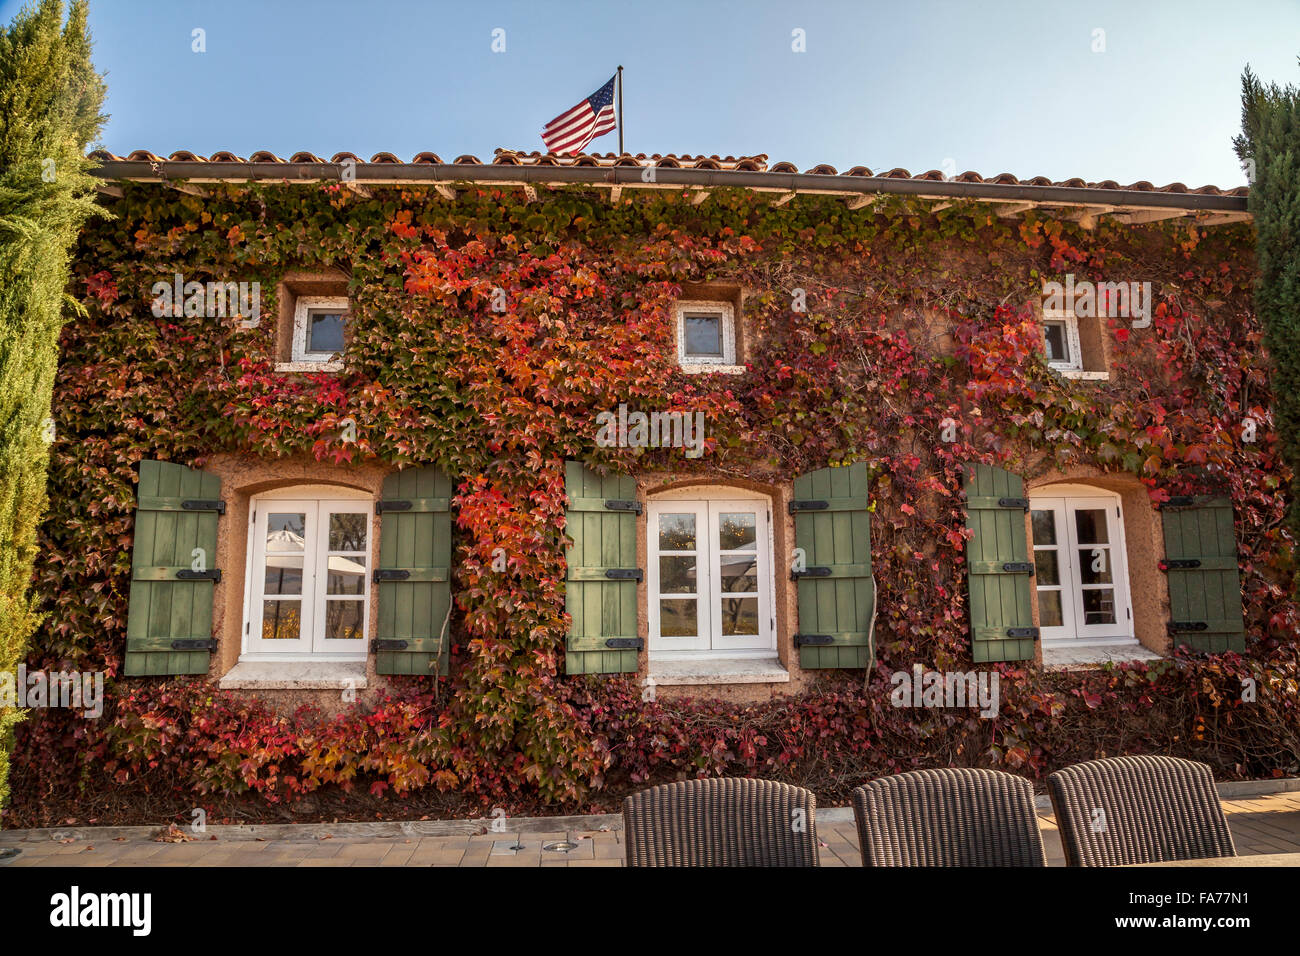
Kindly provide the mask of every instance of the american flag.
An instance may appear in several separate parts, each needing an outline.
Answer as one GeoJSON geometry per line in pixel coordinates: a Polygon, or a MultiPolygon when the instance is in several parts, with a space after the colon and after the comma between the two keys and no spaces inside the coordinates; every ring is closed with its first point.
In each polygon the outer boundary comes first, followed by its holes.
{"type": "Polygon", "coordinates": [[[611,77],[607,83],[590,96],[546,124],[542,132],[542,140],[551,153],[580,153],[591,140],[616,128],[615,110],[613,106],[615,77],[611,77]]]}

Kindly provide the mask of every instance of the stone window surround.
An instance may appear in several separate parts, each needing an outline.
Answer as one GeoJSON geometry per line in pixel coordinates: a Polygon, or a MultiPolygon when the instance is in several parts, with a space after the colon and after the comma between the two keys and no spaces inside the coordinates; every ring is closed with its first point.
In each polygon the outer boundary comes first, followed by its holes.
{"type": "Polygon", "coordinates": [[[793,550],[794,526],[788,507],[793,495],[793,482],[782,480],[763,480],[718,474],[688,477],[661,472],[637,476],[637,500],[643,508],[636,525],[637,566],[647,568],[649,551],[648,500],[670,492],[685,494],[694,488],[714,494],[728,489],[746,495],[764,495],[771,501],[772,517],[773,594],[772,607],[775,620],[778,665],[757,666],[728,660],[650,664],[648,655],[649,639],[649,589],[645,582],[637,585],[637,634],[645,642],[638,658],[637,682],[657,673],[655,692],[661,698],[700,696],[721,697],[737,701],[761,701],[774,696],[800,693],[818,674],[800,668],[798,651],[793,645],[793,636],[797,629],[797,595],[794,583],[789,580],[788,557],[793,550]]]}
{"type": "MultiPolygon", "coordinates": [[[[295,361],[294,346],[298,298],[347,298],[349,276],[343,269],[329,266],[298,268],[286,270],[276,287],[277,319],[273,349],[276,373],[313,373],[341,371],[345,367],[346,357],[341,361],[324,362],[318,361],[295,361]]],[[[347,331],[345,323],[345,346],[347,339],[347,331]]]]}
{"type": "MultiPolygon", "coordinates": [[[[1151,659],[1154,655],[1166,656],[1172,651],[1172,642],[1164,627],[1170,616],[1168,582],[1156,564],[1164,557],[1163,528],[1159,512],[1151,503],[1145,487],[1134,476],[1103,473],[1092,467],[1082,467],[1061,472],[1051,472],[1026,482],[1025,494],[1048,491],[1055,485],[1069,484],[1090,486],[1119,495],[1123,512],[1125,554],[1136,647],[1122,639],[1096,642],[1083,641],[1077,646],[1088,649],[1084,654],[1056,653],[1049,647],[1046,660],[1041,642],[1036,646],[1035,662],[1050,669],[1056,666],[1054,660],[1069,659],[1072,666],[1094,666],[1108,659],[1151,659]]],[[[1036,582],[1031,577],[1030,594],[1034,627],[1040,624],[1036,582]]],[[[1025,514],[1027,541],[1032,552],[1031,515],[1025,514]]]]}
{"type": "Polygon", "coordinates": [[[752,350],[744,319],[744,291],[742,286],[725,282],[682,282],[680,298],[674,300],[672,310],[674,358],[681,370],[688,374],[741,374],[746,371],[745,363],[752,350]],[[682,307],[702,309],[724,307],[729,309],[733,346],[731,363],[687,363],[682,358],[682,340],[683,328],[681,319],[682,307]]]}
{"type": "Polygon", "coordinates": [[[1040,326],[1046,321],[1066,321],[1071,347],[1077,349],[1080,356],[1079,367],[1072,368],[1049,366],[1063,378],[1086,381],[1109,381],[1112,364],[1112,345],[1105,317],[1093,316],[1076,317],[1072,310],[1045,310],[1040,302],[1034,302],[1033,307],[1040,326]]]}
{"type": "MultiPolygon", "coordinates": [[[[368,653],[365,662],[320,662],[308,658],[294,663],[240,661],[243,639],[251,502],[256,495],[302,486],[336,487],[343,491],[362,492],[379,501],[383,480],[390,469],[380,465],[334,465],[306,457],[269,461],[222,453],[211,458],[203,467],[222,478],[222,496],[228,509],[219,520],[216,565],[223,571],[222,580],[214,584],[213,629],[219,643],[208,674],[224,688],[288,691],[322,692],[311,700],[324,705],[334,705],[341,699],[336,689],[349,688],[361,691],[383,680],[374,673],[374,655],[368,653]]],[[[372,612],[367,623],[366,648],[377,635],[378,590],[372,581],[369,596],[372,612]]],[[[371,568],[378,562],[380,534],[379,521],[374,520],[369,548],[371,568]]]]}

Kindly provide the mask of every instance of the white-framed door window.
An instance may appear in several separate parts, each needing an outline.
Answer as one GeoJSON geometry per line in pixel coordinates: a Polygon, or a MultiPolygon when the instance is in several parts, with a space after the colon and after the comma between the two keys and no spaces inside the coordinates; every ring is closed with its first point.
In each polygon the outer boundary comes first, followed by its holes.
{"type": "Polygon", "coordinates": [[[694,657],[765,656],[775,655],[775,630],[772,616],[771,511],[766,498],[700,497],[650,501],[647,513],[649,651],[652,657],[690,656],[694,657]]]}
{"type": "Polygon", "coordinates": [[[1032,539],[1041,639],[1045,641],[1081,641],[1118,638],[1132,639],[1133,631],[1123,528],[1122,506],[1117,495],[1081,486],[1054,486],[1030,496],[1032,539]]]}
{"type": "Polygon", "coordinates": [[[283,659],[356,660],[366,658],[369,608],[372,518],[373,504],[367,497],[291,497],[275,494],[254,499],[252,504],[245,609],[244,659],[283,659]]]}

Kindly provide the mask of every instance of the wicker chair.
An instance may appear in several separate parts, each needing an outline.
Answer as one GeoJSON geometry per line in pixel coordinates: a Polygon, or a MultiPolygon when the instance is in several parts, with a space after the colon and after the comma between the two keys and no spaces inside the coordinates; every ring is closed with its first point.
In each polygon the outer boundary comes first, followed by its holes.
{"type": "Polygon", "coordinates": [[[627,866],[632,867],[657,866],[737,866],[770,867],[819,866],[818,845],[815,828],[815,795],[808,790],[768,780],[745,778],[716,778],[690,780],[656,786],[625,798],[623,809],[627,866]]]}
{"type": "Polygon", "coordinates": [[[1166,756],[1125,756],[1085,762],[1067,767],[1048,776],[1049,791],[1068,866],[1117,866],[1237,855],[1208,765],[1166,756]]]}
{"type": "Polygon", "coordinates": [[[1041,867],[1047,864],[1035,809],[1033,787],[1027,779],[994,770],[952,768],[914,771],[874,780],[854,790],[851,795],[864,867],[899,866],[1008,866],[1041,867]]]}

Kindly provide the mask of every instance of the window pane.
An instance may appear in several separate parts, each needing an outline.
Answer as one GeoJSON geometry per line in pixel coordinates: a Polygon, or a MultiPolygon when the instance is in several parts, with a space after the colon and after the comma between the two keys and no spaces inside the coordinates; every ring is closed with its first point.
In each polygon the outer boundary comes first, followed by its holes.
{"type": "Polygon", "coordinates": [[[697,636],[697,599],[660,599],[660,635],[667,637],[697,636]]]}
{"type": "Polygon", "coordinates": [[[326,621],[325,640],[362,640],[362,635],[363,601],[327,601],[326,606],[326,621]]]}
{"type": "Polygon", "coordinates": [[[696,593],[696,557],[670,557],[660,556],[659,561],[659,589],[661,593],[696,593]]]}
{"type": "Polygon", "coordinates": [[[1114,602],[1114,593],[1111,588],[1085,590],[1082,592],[1084,611],[1084,623],[1088,625],[1111,624],[1115,623],[1114,602]]]}
{"type": "Polygon", "coordinates": [[[1092,549],[1080,549],[1079,554],[1080,583],[1085,585],[1094,584],[1110,583],[1114,580],[1111,575],[1111,556],[1109,548],[1094,548],[1092,549]]]}
{"type": "Polygon", "coordinates": [[[1058,627],[1063,625],[1061,598],[1061,591],[1047,591],[1039,590],[1038,595],[1040,622],[1040,627],[1058,627]]]}
{"type": "Polygon", "coordinates": [[[366,559],[362,557],[348,557],[337,555],[329,555],[328,560],[327,594],[363,594],[366,581],[366,559]]]}
{"type": "MultiPolygon", "coordinates": [[[[273,513],[268,516],[266,548],[268,553],[275,552],[301,553],[304,549],[305,537],[305,514],[273,513]]],[[[299,560],[298,567],[303,566],[299,560]]]]}
{"type": "Polygon", "coordinates": [[[722,357],[721,333],[722,321],[720,316],[696,315],[688,315],[684,317],[685,338],[685,351],[688,356],[722,357]]]}
{"type": "Polygon", "coordinates": [[[344,350],[343,314],[322,312],[309,312],[307,352],[321,352],[340,353],[344,350]]]}
{"type": "Polygon", "coordinates": [[[721,557],[721,591],[726,592],[745,592],[750,593],[757,592],[756,555],[726,555],[721,557]]]}
{"type": "Polygon", "coordinates": [[[262,639],[267,640],[287,640],[299,638],[301,632],[300,601],[268,600],[263,602],[262,639]]]}
{"type": "Polygon", "coordinates": [[[1080,509],[1075,512],[1077,538],[1078,544],[1109,544],[1106,513],[1104,509],[1080,509]]]}
{"type": "Polygon", "coordinates": [[[758,600],[755,596],[745,598],[723,598],[722,603],[722,635],[756,635],[758,631],[758,600]]]}
{"type": "Polygon", "coordinates": [[[265,572],[264,593],[268,595],[302,595],[302,556],[268,554],[265,572]]]}
{"type": "Polygon", "coordinates": [[[719,546],[721,550],[753,550],[756,546],[756,515],[752,513],[720,513],[719,518],[719,546]]]}
{"type": "Polygon", "coordinates": [[[367,515],[358,513],[332,513],[329,517],[329,532],[328,551],[366,551],[367,515]]]}
{"type": "Polygon", "coordinates": [[[1034,555],[1037,583],[1041,585],[1060,585],[1057,551],[1052,550],[1035,550],[1034,555]]]}
{"type": "Polygon", "coordinates": [[[696,546],[695,514],[686,514],[660,514],[659,519],[659,551],[693,551],[696,546]]]}
{"type": "Polygon", "coordinates": [[[1066,331],[1066,324],[1062,322],[1045,322],[1044,327],[1044,332],[1046,348],[1046,354],[1049,361],[1064,362],[1070,361],[1066,331]]]}
{"type": "Polygon", "coordinates": [[[1033,510],[1032,515],[1032,536],[1034,545],[1056,544],[1055,519],[1055,511],[1047,510],[1033,510]]]}

